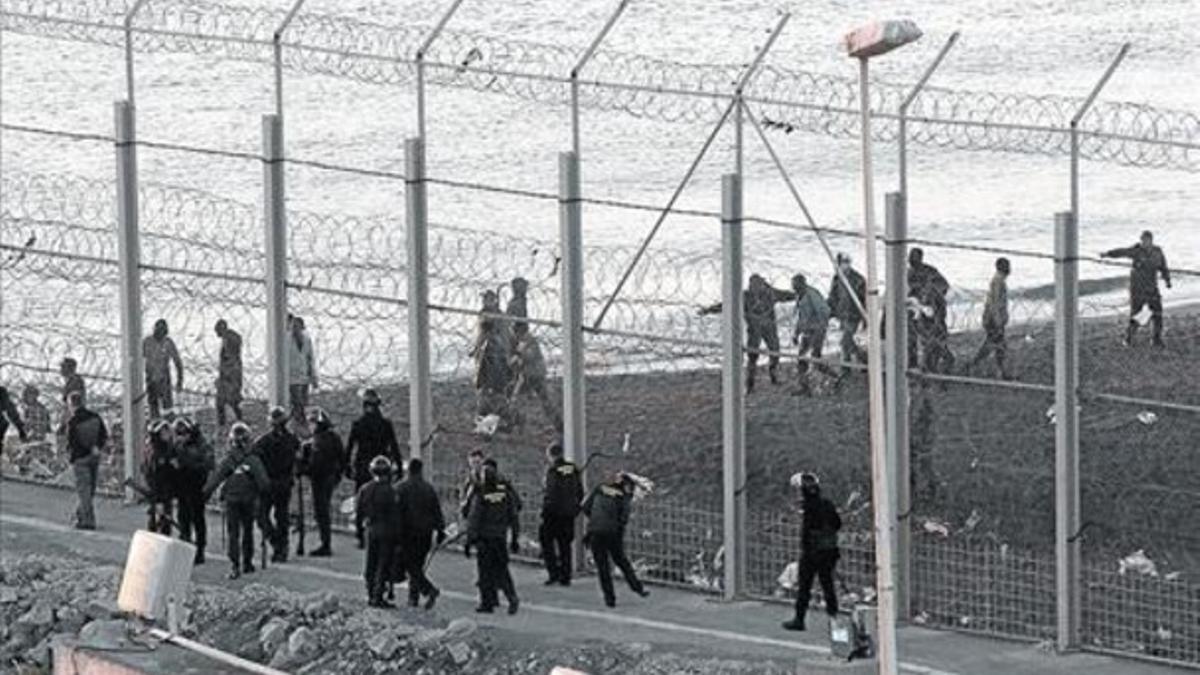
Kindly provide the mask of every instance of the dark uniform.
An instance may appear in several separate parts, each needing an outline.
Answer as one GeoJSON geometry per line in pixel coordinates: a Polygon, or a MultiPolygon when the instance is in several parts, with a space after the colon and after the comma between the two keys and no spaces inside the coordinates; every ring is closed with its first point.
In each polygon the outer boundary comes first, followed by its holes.
{"type": "Polygon", "coordinates": [[[236,578],[243,572],[253,572],[254,543],[253,526],[258,513],[259,498],[269,491],[270,482],[261,458],[249,448],[248,442],[234,442],[216,471],[210,478],[204,489],[206,502],[218,485],[222,485],[221,498],[224,503],[225,519],[229,540],[227,553],[233,567],[230,577],[236,578]]]}
{"type": "Polygon", "coordinates": [[[947,304],[946,297],[949,290],[949,284],[945,277],[933,266],[925,264],[921,255],[912,256],[921,250],[913,248],[908,272],[909,296],[930,312],[921,311],[910,321],[909,357],[910,367],[918,364],[918,342],[924,357],[922,367],[929,372],[950,372],[954,364],[954,357],[948,346],[947,304]]]}
{"type": "Polygon", "coordinates": [[[205,515],[205,501],[204,490],[210,475],[216,466],[212,445],[196,430],[178,444],[179,473],[179,489],[178,493],[180,538],[186,541],[193,542],[197,549],[195,561],[198,565],[204,562],[204,553],[207,541],[207,527],[205,515]]]}
{"type": "MultiPolygon", "coordinates": [[[[746,325],[747,337],[747,390],[752,391],[756,377],[756,367],[759,357],[759,350],[764,344],[769,352],[769,375],[772,382],[777,382],[780,348],[775,308],[776,304],[792,301],[796,296],[792,291],[773,288],[760,275],[754,274],[750,277],[749,286],[743,293],[743,313],[746,325]]],[[[721,302],[701,310],[701,314],[713,314],[721,312],[722,308],[721,302]]]]}
{"type": "Polygon", "coordinates": [[[480,604],[476,611],[490,613],[499,604],[497,591],[502,591],[508,602],[510,614],[515,613],[519,604],[509,567],[509,550],[505,546],[506,535],[511,530],[510,546],[514,551],[517,547],[519,532],[519,509],[514,492],[509,485],[498,480],[493,469],[485,472],[484,480],[473,491],[468,509],[468,549],[474,546],[477,550],[478,585],[480,590],[480,604]]]}
{"type": "Polygon", "coordinates": [[[175,502],[180,490],[180,463],[175,444],[155,433],[147,437],[142,467],[142,471],[149,491],[149,516],[147,530],[169,536],[171,532],[175,502]]]}
{"type": "Polygon", "coordinates": [[[612,578],[612,564],[619,568],[633,592],[644,597],[650,594],[643,587],[625,553],[623,540],[632,501],[632,487],[629,482],[624,481],[605,483],[594,488],[582,505],[582,511],[588,516],[587,539],[592,552],[605,602],[608,607],[615,607],[615,595],[612,578]]]}
{"type": "Polygon", "coordinates": [[[583,496],[583,489],[581,473],[576,465],[558,456],[547,470],[544,483],[544,490],[539,537],[545,564],[549,577],[547,584],[557,583],[569,586],[572,573],[572,551],[575,529],[575,523],[583,496]]]}
{"type": "Polygon", "coordinates": [[[10,423],[17,428],[21,441],[27,440],[27,432],[24,424],[6,388],[0,385],[0,452],[3,452],[3,440],[10,423]]]}
{"type": "Polygon", "coordinates": [[[838,319],[841,332],[840,348],[842,360],[847,363],[855,362],[866,363],[866,352],[856,344],[854,337],[865,320],[855,299],[864,307],[866,303],[866,281],[861,275],[847,264],[841,268],[841,275],[835,273],[827,299],[833,317],[838,319]],[[852,292],[845,287],[847,282],[851,288],[852,292]],[[846,284],[841,280],[844,275],[846,284]]]}
{"type": "Polygon", "coordinates": [[[415,459],[410,462],[408,477],[398,486],[398,497],[401,522],[401,549],[404,569],[409,580],[409,604],[416,607],[422,594],[427,597],[427,608],[431,608],[440,592],[425,575],[425,564],[432,546],[435,535],[440,543],[445,537],[445,523],[440,500],[433,486],[424,479],[420,461],[415,459]]]}
{"type": "Polygon", "coordinates": [[[307,444],[308,450],[304,463],[303,474],[309,476],[312,488],[313,511],[321,542],[320,547],[311,552],[312,556],[323,557],[331,554],[331,501],[335,490],[347,465],[345,449],[339,435],[325,422],[317,422],[315,433],[307,444]]]}
{"type": "MultiPolygon", "coordinates": [[[[402,466],[402,458],[393,422],[383,416],[378,406],[364,406],[364,413],[352,423],[346,446],[346,454],[350,459],[350,464],[347,468],[347,477],[354,480],[356,492],[373,479],[368,468],[371,460],[377,456],[384,456],[395,466],[402,466]]],[[[355,528],[356,536],[361,545],[363,541],[363,523],[356,517],[355,528]]]]}
{"type": "Polygon", "coordinates": [[[1153,341],[1156,346],[1162,346],[1163,308],[1158,283],[1159,273],[1167,286],[1171,287],[1170,273],[1163,253],[1160,247],[1144,242],[1131,247],[1114,249],[1101,254],[1106,258],[1127,258],[1132,260],[1132,267],[1130,275],[1130,317],[1125,338],[1126,344],[1131,344],[1138,325],[1133,317],[1140,313],[1144,307],[1149,306],[1153,328],[1153,341]]]}
{"type": "Polygon", "coordinates": [[[282,424],[275,424],[269,432],[263,435],[255,442],[254,449],[264,464],[271,486],[260,506],[259,521],[265,536],[269,536],[274,552],[271,561],[278,562],[286,561],[290,526],[290,501],[294,480],[296,460],[300,451],[299,439],[282,424]]]}
{"type": "Polygon", "coordinates": [[[357,520],[364,524],[366,539],[366,563],[364,574],[370,606],[385,606],[383,599],[401,531],[401,521],[396,489],[388,476],[379,476],[362,487],[357,494],[357,520]]]}
{"type": "Polygon", "coordinates": [[[811,588],[815,576],[819,579],[825,599],[826,611],[830,616],[836,616],[838,609],[838,600],[833,577],[835,567],[840,555],[838,544],[838,535],[842,522],[833,503],[821,495],[818,486],[803,489],[803,515],[801,535],[801,554],[798,566],[798,587],[795,608],[795,617],[792,623],[794,629],[803,629],[805,616],[811,599],[811,588]]]}

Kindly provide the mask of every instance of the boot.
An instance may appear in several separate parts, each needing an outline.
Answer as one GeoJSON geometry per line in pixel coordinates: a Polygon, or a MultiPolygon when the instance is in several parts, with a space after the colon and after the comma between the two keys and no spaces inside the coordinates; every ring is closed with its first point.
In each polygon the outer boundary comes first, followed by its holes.
{"type": "Polygon", "coordinates": [[[424,607],[427,610],[432,610],[436,603],[437,599],[441,594],[439,589],[433,588],[430,592],[426,600],[424,607]]]}
{"type": "Polygon", "coordinates": [[[1163,323],[1162,315],[1155,315],[1152,317],[1153,333],[1153,346],[1160,348],[1166,347],[1162,339],[1163,323]]]}
{"type": "Polygon", "coordinates": [[[201,565],[205,563],[204,548],[198,547],[195,554],[193,564],[196,565],[201,565]]]}
{"type": "Polygon", "coordinates": [[[806,628],[803,616],[797,615],[791,620],[782,623],[782,627],[786,630],[793,631],[805,631],[806,628]]]}
{"type": "Polygon", "coordinates": [[[309,557],[331,557],[332,554],[330,546],[327,544],[323,544],[318,548],[309,553],[309,557]]]}
{"type": "Polygon", "coordinates": [[[231,580],[235,580],[241,577],[241,573],[240,569],[235,565],[227,576],[231,580]]]}

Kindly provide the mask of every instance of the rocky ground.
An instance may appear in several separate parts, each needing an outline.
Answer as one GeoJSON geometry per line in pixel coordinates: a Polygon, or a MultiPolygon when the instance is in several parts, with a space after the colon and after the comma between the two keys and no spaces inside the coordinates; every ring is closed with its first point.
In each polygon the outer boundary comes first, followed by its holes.
{"type": "MultiPolygon", "coordinates": [[[[556,665],[570,666],[587,673],[678,674],[787,673],[789,669],[777,662],[718,659],[671,652],[642,643],[609,644],[599,640],[573,645],[551,644],[478,625],[468,617],[445,621],[419,611],[366,609],[361,602],[344,600],[328,592],[301,594],[262,584],[249,584],[236,590],[196,584],[190,597],[183,635],[251,660],[291,672],[319,674],[376,673],[515,675],[543,675],[556,665]]],[[[51,640],[60,634],[90,639],[103,634],[126,635],[125,623],[113,613],[121,571],[117,566],[78,559],[39,555],[0,556],[0,672],[49,673],[51,640]]]]}

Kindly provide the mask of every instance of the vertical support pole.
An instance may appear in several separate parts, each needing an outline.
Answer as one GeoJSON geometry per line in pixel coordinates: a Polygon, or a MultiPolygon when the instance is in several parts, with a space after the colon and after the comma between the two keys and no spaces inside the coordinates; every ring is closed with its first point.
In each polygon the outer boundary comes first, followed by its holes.
{"type": "Polygon", "coordinates": [[[567,459],[581,466],[587,462],[583,327],[583,280],[581,195],[579,158],[572,152],[564,152],[559,154],[559,215],[562,268],[561,291],[563,326],[563,355],[564,367],[563,386],[564,454],[567,459]]]}
{"type": "Polygon", "coordinates": [[[270,406],[288,407],[287,324],[287,234],[282,135],[282,119],[276,114],[263,115],[264,209],[266,264],[268,396],[270,406]]]}
{"type": "Polygon", "coordinates": [[[910,427],[907,363],[908,326],[906,301],[908,293],[907,278],[907,229],[905,199],[900,193],[887,193],[886,198],[885,269],[886,299],[886,338],[884,348],[884,360],[886,365],[885,424],[888,462],[895,467],[896,512],[898,516],[896,571],[896,607],[898,621],[906,621],[911,615],[911,529],[908,518],[912,509],[911,498],[910,427]]]}
{"type": "Polygon", "coordinates": [[[876,579],[878,602],[878,662],[880,675],[895,675],[898,671],[896,644],[896,619],[894,569],[896,515],[894,489],[894,465],[889,462],[885,441],[884,421],[882,349],[879,327],[880,303],[876,255],[876,233],[873,194],[873,180],[868,58],[860,58],[860,97],[863,189],[864,243],[867,272],[867,301],[869,418],[875,537],[876,579]]]}
{"type": "MultiPolygon", "coordinates": [[[[140,285],[139,202],[136,149],[135,113],[133,105],[127,101],[117,101],[114,106],[115,118],[115,146],[118,224],[118,247],[120,270],[122,353],[122,435],[124,474],[126,479],[135,477],[135,459],[141,451],[144,442],[145,422],[142,404],[144,385],[140,344],[142,335],[142,315],[140,285]]],[[[126,488],[126,500],[132,500],[134,496],[131,488],[126,488]]]]}
{"type": "MultiPolygon", "coordinates": [[[[580,159],[574,152],[564,152],[559,154],[559,197],[560,255],[562,262],[560,297],[561,301],[563,353],[563,442],[565,458],[581,467],[587,464],[586,424],[583,319],[584,311],[580,159]]],[[[575,543],[575,565],[581,572],[586,566],[586,551],[578,537],[575,543]]],[[[587,486],[586,472],[582,479],[587,486]]]]}
{"type": "Polygon", "coordinates": [[[429,311],[427,188],[425,173],[424,139],[420,138],[408,138],[405,143],[406,168],[405,173],[407,214],[406,233],[408,264],[408,330],[410,381],[409,411],[410,419],[410,457],[422,459],[427,467],[432,467],[433,452],[431,446],[422,446],[432,433],[433,421],[431,382],[429,311]]]}
{"type": "Polygon", "coordinates": [[[1079,477],[1078,347],[1078,232],[1072,213],[1060,211],[1055,218],[1055,277],[1056,299],[1055,364],[1056,534],[1057,647],[1059,651],[1073,650],[1079,647],[1081,622],[1080,545],[1078,537],[1081,527],[1079,477]]]}
{"type": "Polygon", "coordinates": [[[742,234],[743,205],[741,180],[737,174],[725,174],[722,179],[722,367],[723,497],[724,600],[732,600],[743,595],[746,587],[746,497],[744,492],[746,477],[745,452],[744,375],[742,339],[744,331],[743,303],[742,234]]]}

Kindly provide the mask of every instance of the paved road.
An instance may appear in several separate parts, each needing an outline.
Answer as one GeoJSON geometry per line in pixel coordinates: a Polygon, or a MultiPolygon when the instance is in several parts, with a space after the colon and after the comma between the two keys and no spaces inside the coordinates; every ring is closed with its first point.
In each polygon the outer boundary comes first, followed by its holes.
{"type": "MultiPolygon", "coordinates": [[[[522,612],[513,618],[501,614],[483,617],[481,622],[544,644],[567,642],[582,637],[620,642],[646,642],[661,648],[720,657],[778,659],[797,663],[799,673],[870,673],[869,663],[842,664],[829,660],[823,620],[806,634],[786,633],[778,625],[789,614],[786,607],[755,602],[724,603],[692,593],[656,587],[645,601],[619,587],[617,610],[604,609],[594,578],[584,578],[568,589],[542,587],[542,571],[526,566],[515,566],[514,575],[522,601],[522,612]]],[[[9,553],[28,552],[81,556],[117,563],[124,561],[131,532],[145,521],[143,508],[126,507],[113,500],[98,501],[99,532],[81,532],[68,527],[73,494],[60,490],[5,481],[0,482],[0,548],[9,553]]],[[[921,675],[972,674],[1062,674],[1086,672],[1090,675],[1167,674],[1178,670],[1089,654],[1058,656],[1025,644],[915,628],[901,629],[899,643],[904,672],[921,675]]],[[[221,522],[210,515],[210,563],[196,569],[194,579],[205,584],[271,583],[297,591],[332,590],[347,598],[365,597],[361,576],[363,557],[347,536],[335,537],[333,559],[303,559],[275,566],[233,583],[226,580],[227,565],[221,551],[221,522]]],[[[445,552],[434,561],[434,579],[445,591],[437,611],[447,618],[474,613],[474,564],[456,552],[445,552]]]]}

